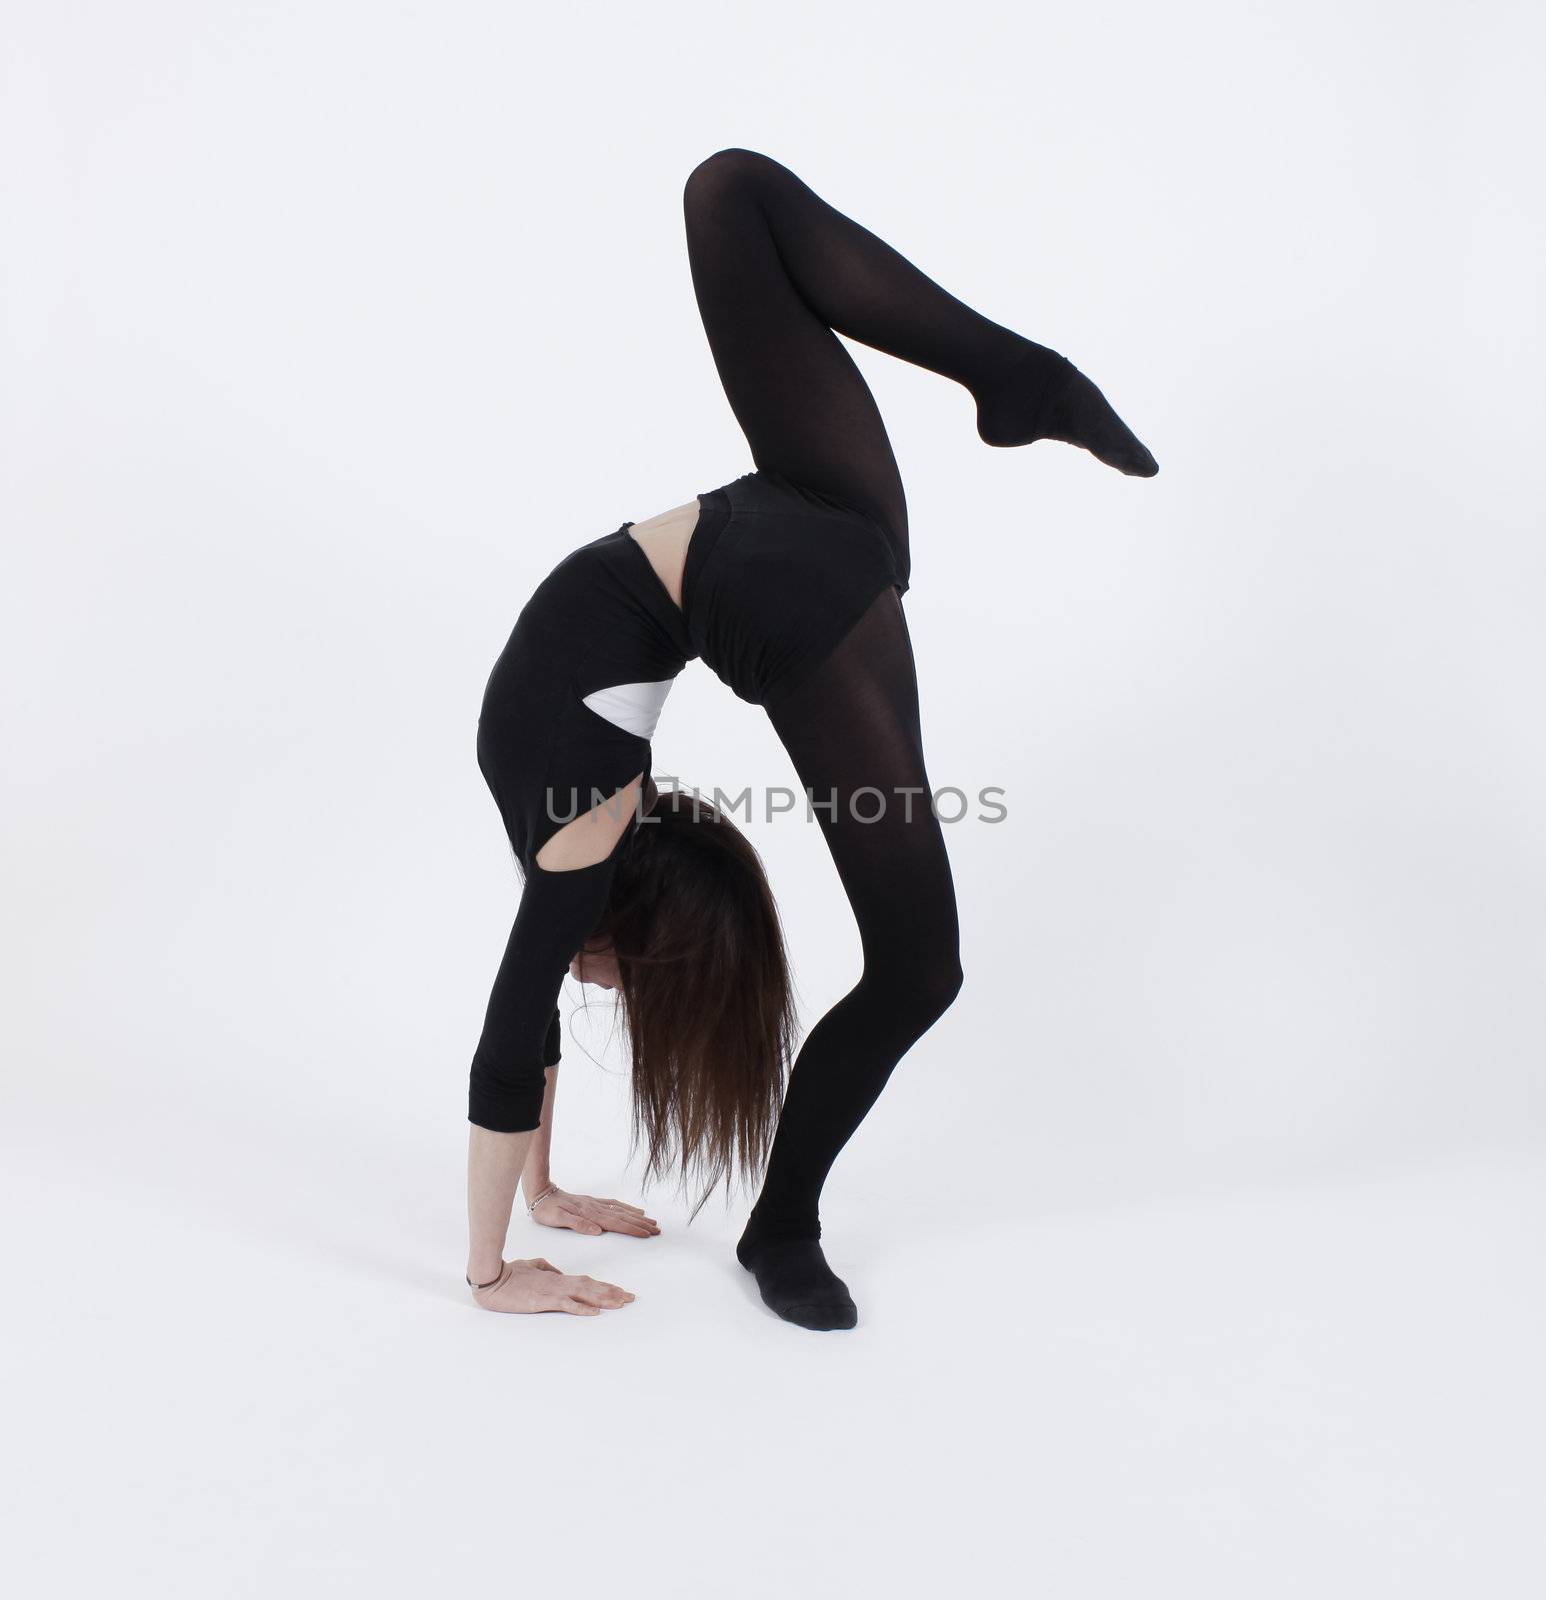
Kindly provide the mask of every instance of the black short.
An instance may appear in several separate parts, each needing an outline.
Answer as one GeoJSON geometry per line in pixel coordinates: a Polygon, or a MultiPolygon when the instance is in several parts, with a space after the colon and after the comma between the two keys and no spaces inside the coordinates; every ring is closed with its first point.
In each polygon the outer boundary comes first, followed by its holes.
{"type": "Polygon", "coordinates": [[[743,700],[768,707],[790,691],[835,648],[888,585],[906,593],[906,573],[881,523],[864,512],[770,472],[756,471],[699,496],[700,514],[689,545],[683,581],[683,609],[691,643],[705,662],[743,700]]]}

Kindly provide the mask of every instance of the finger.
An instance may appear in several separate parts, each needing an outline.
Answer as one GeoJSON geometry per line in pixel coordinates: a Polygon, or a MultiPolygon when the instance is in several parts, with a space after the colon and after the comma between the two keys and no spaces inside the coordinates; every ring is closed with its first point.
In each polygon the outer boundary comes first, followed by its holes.
{"type": "Polygon", "coordinates": [[[584,1302],[576,1298],[568,1298],[553,1308],[573,1315],[590,1316],[599,1315],[602,1308],[584,1302]]]}
{"type": "Polygon", "coordinates": [[[616,1209],[598,1209],[592,1220],[598,1221],[605,1231],[629,1233],[636,1235],[645,1235],[658,1231],[658,1224],[643,1215],[616,1209]]]}
{"type": "Polygon", "coordinates": [[[622,1221],[641,1224],[651,1227],[658,1227],[658,1221],[637,1208],[626,1207],[616,1203],[608,1203],[606,1208],[599,1214],[611,1221],[622,1221]]]}
{"type": "Polygon", "coordinates": [[[648,1226],[631,1218],[617,1218],[608,1223],[608,1231],[632,1237],[651,1237],[659,1232],[658,1228],[648,1226]]]}
{"type": "Polygon", "coordinates": [[[631,1302],[635,1297],[632,1293],[614,1285],[572,1279],[568,1293],[570,1297],[594,1304],[608,1306],[617,1306],[631,1302]]]}
{"type": "Polygon", "coordinates": [[[646,1214],[642,1208],[614,1200],[608,1200],[605,1204],[626,1212],[642,1217],[646,1214]]]}
{"type": "Polygon", "coordinates": [[[580,1276],[571,1280],[574,1286],[570,1291],[575,1297],[592,1299],[598,1294],[621,1297],[628,1302],[635,1298],[634,1294],[616,1285],[586,1276],[580,1276]]]}
{"type": "Polygon", "coordinates": [[[594,1288],[596,1290],[575,1290],[573,1297],[587,1306],[598,1306],[603,1310],[618,1310],[627,1305],[634,1297],[625,1290],[619,1290],[594,1288]]]}
{"type": "Polygon", "coordinates": [[[579,1233],[594,1235],[605,1231],[600,1225],[576,1209],[565,1208],[560,1213],[556,1225],[568,1228],[579,1233]]]}

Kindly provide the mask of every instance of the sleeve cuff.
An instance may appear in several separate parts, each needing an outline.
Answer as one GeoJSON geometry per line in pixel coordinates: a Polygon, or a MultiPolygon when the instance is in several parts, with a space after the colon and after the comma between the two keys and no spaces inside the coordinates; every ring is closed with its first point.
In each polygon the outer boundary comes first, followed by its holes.
{"type": "Polygon", "coordinates": [[[530,1073],[522,1074],[519,1081],[512,1081],[508,1075],[491,1073],[475,1058],[469,1088],[468,1111],[469,1121],[490,1131],[508,1133],[535,1131],[540,1125],[545,1086],[544,1068],[536,1069],[534,1082],[530,1073]]]}

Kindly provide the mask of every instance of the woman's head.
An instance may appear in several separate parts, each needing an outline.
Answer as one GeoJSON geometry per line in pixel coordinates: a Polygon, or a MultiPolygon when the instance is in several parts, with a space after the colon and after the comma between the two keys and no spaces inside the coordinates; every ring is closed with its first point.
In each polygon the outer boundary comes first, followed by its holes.
{"type": "Polygon", "coordinates": [[[604,917],[570,970],[576,977],[619,991],[631,1048],[634,1135],[645,1147],[648,1174],[659,1177],[679,1162],[684,1181],[702,1180],[704,1197],[737,1167],[750,1177],[762,1167],[776,1122],[795,1029],[793,995],[776,906],[756,851],[726,816],[706,800],[683,791],[658,793],[619,857],[604,917]]]}

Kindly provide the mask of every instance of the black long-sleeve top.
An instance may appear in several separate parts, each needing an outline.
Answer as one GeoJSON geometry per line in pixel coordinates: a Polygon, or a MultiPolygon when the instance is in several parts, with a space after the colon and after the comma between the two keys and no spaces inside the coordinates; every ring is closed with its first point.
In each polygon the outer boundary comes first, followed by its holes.
{"type": "Polygon", "coordinates": [[[906,587],[905,567],[872,516],[772,473],[758,471],[701,495],[683,577],[683,605],[678,608],[626,524],[567,555],[530,596],[488,681],[478,727],[478,758],[524,876],[521,900],[493,988],[470,1076],[469,1120],[495,1132],[523,1132],[539,1127],[545,1068],[559,1060],[560,1032],[556,1002],[569,964],[602,919],[620,855],[634,842],[637,816],[608,858],[579,870],[552,872],[537,866],[537,853],[567,823],[652,770],[651,739],[618,725],[584,703],[585,696],[622,685],[660,685],[674,678],[690,660],[700,656],[744,701],[767,705],[823,657],[887,582],[906,587]]]}

